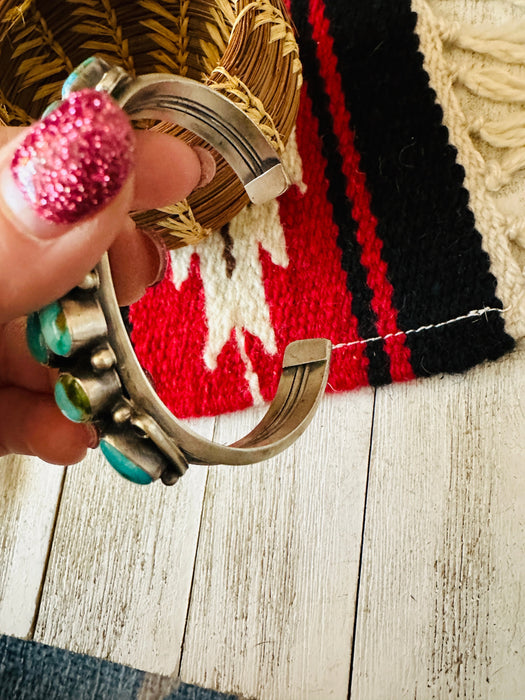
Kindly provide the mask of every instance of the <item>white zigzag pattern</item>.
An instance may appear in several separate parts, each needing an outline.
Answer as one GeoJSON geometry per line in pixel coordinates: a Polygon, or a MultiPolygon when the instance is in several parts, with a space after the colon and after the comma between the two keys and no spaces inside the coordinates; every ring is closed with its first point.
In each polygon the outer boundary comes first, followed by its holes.
{"type": "MultiPolygon", "coordinates": [[[[233,245],[230,251],[235,260],[235,268],[229,278],[223,254],[225,243],[220,235],[214,234],[196,246],[191,246],[171,252],[172,272],[172,282],[178,290],[188,277],[191,258],[195,252],[198,256],[205,297],[205,309],[208,328],[208,336],[205,346],[203,358],[205,364],[211,371],[217,367],[217,358],[234,333],[241,358],[245,365],[245,375],[255,404],[262,404],[258,376],[254,370],[245,348],[245,331],[258,338],[268,354],[277,353],[274,330],[271,323],[269,307],[266,300],[260,255],[260,247],[269,253],[274,264],[284,268],[288,266],[288,258],[284,233],[279,216],[279,206],[276,200],[262,206],[247,208],[230,223],[229,232],[233,245]]],[[[304,192],[306,188],[303,182],[302,166],[294,134],[287,147],[283,162],[291,181],[304,192]]]]}

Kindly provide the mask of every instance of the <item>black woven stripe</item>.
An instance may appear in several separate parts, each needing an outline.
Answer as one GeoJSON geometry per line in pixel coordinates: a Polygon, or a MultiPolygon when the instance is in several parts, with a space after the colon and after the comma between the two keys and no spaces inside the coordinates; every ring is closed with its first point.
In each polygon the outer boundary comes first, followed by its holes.
{"type": "MultiPolygon", "coordinates": [[[[352,216],[352,206],[346,196],[346,179],[342,171],[342,160],[339,150],[339,144],[333,130],[333,121],[329,108],[329,102],[319,70],[319,64],[308,18],[308,0],[292,0],[291,6],[293,18],[299,33],[299,47],[308,93],[312,103],[314,115],[318,121],[323,154],[327,164],[325,172],[329,184],[328,191],[328,198],[332,205],[334,221],[339,230],[337,242],[342,252],[342,266],[347,274],[347,286],[352,296],[352,312],[358,320],[358,333],[364,338],[377,336],[376,317],[371,307],[372,293],[366,282],[366,271],[360,263],[362,250],[356,238],[357,225],[352,216]]],[[[382,342],[367,345],[366,353],[369,360],[368,375],[369,381],[373,386],[391,382],[389,359],[382,342]]]]}
{"type": "MultiPolygon", "coordinates": [[[[435,93],[430,89],[415,34],[416,15],[412,13],[409,0],[351,0],[326,0],[326,15],[330,22],[336,55],[363,169],[372,198],[372,210],[379,222],[377,232],[384,244],[383,255],[389,266],[389,278],[394,288],[394,304],[399,311],[398,324],[404,330],[444,321],[484,307],[502,307],[495,295],[496,281],[489,271],[489,258],[483,251],[472,213],[468,208],[468,193],[463,187],[464,171],[456,162],[456,151],[448,142],[448,130],[442,124],[442,110],[435,102],[435,93]]],[[[486,317],[469,320],[427,333],[410,335],[407,341],[412,353],[414,371],[421,375],[445,371],[460,371],[485,359],[499,356],[511,348],[514,341],[505,334],[503,320],[497,312],[486,317]]]]}

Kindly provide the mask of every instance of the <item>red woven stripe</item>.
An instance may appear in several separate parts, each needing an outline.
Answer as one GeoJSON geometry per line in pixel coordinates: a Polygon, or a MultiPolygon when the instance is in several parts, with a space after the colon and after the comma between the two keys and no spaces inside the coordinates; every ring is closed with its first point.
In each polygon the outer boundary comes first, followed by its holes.
{"type": "MultiPolygon", "coordinates": [[[[289,264],[286,269],[275,267],[267,253],[261,250],[261,261],[264,274],[266,294],[280,355],[288,343],[297,339],[312,337],[325,337],[337,343],[342,340],[350,342],[360,341],[357,319],[352,312],[352,295],[347,289],[346,274],[341,265],[341,251],[337,243],[338,229],[334,223],[332,206],[328,198],[328,182],[325,175],[327,164],[322,154],[317,121],[312,113],[311,101],[305,88],[302,95],[296,130],[297,144],[304,168],[303,178],[307,188],[306,193],[302,195],[295,186],[280,198],[280,216],[286,238],[289,264]]],[[[329,380],[329,389],[337,391],[367,385],[369,361],[365,353],[365,345],[360,342],[347,351],[338,349],[334,353],[329,380]]],[[[260,342],[248,336],[247,345],[254,367],[262,378],[273,376],[273,380],[261,385],[261,393],[268,401],[275,392],[279,366],[263,352],[257,351],[260,342]]]]}
{"type": "Polygon", "coordinates": [[[366,187],[366,177],[359,167],[360,158],[354,143],[354,134],[350,127],[350,115],[346,107],[340,76],[337,69],[337,59],[334,53],[329,21],[325,17],[325,8],[323,0],[311,0],[309,20],[311,24],[313,37],[316,42],[321,76],[324,81],[333,120],[334,133],[339,142],[344,174],[347,180],[347,196],[353,204],[353,216],[358,225],[356,237],[362,248],[361,262],[367,271],[367,282],[373,294],[372,307],[377,317],[378,334],[382,336],[398,334],[385,340],[385,347],[390,359],[392,380],[398,381],[411,379],[415,377],[410,361],[410,351],[405,342],[407,337],[400,332],[397,322],[397,311],[393,304],[393,289],[387,277],[387,266],[381,255],[382,243],[376,232],[377,221],[370,209],[370,195],[366,187]]]}
{"type": "MultiPolygon", "coordinates": [[[[260,255],[266,295],[278,350],[277,355],[269,355],[258,339],[245,330],[245,346],[253,368],[259,377],[261,394],[265,400],[273,399],[280,374],[281,357],[287,344],[293,340],[312,337],[326,337],[337,343],[342,341],[358,343],[347,350],[338,349],[334,353],[328,387],[335,392],[368,385],[368,359],[358,331],[357,319],[352,312],[352,296],[346,287],[347,276],[341,265],[341,251],[337,243],[338,230],[333,221],[332,206],[328,198],[327,163],[322,154],[317,122],[312,114],[311,101],[304,90],[296,130],[298,149],[304,164],[304,179],[307,189],[304,195],[294,186],[280,200],[280,216],[285,234],[289,264],[285,269],[274,264],[269,253],[261,248],[260,255]]],[[[212,372],[205,368],[202,358],[207,335],[203,293],[197,257],[195,255],[188,278],[177,291],[171,282],[169,271],[166,280],[132,307],[130,317],[133,324],[133,340],[141,362],[154,378],[160,397],[177,416],[207,415],[245,408],[253,403],[244,375],[245,369],[234,338],[228,342],[219,357],[217,369],[212,372]]]]}
{"type": "Polygon", "coordinates": [[[169,268],[163,283],[149,290],[144,297],[130,308],[130,319],[133,325],[132,339],[141,364],[152,375],[159,397],[177,417],[214,415],[251,406],[253,402],[245,377],[245,369],[234,341],[228,342],[218,359],[218,367],[213,373],[204,366],[202,358],[206,338],[208,334],[204,309],[204,297],[197,256],[194,256],[187,280],[178,291],[171,282],[169,268]]]}

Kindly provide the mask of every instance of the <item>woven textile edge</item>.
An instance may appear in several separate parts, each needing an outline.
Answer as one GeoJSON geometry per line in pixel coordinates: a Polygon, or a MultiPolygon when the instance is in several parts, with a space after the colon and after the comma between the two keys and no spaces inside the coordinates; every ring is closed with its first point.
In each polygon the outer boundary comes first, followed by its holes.
{"type": "Polygon", "coordinates": [[[507,234],[511,223],[505,215],[500,212],[488,190],[485,181],[486,166],[482,157],[475,147],[468,133],[467,121],[453,89],[453,77],[448,69],[444,59],[442,41],[438,31],[438,23],[432,10],[424,0],[412,0],[412,6],[417,15],[417,23],[416,27],[424,60],[424,66],[429,76],[430,84],[435,91],[444,115],[444,122],[449,130],[451,140],[458,152],[458,162],[465,168],[465,184],[470,194],[470,204],[476,220],[478,229],[482,235],[482,244],[490,258],[492,271],[498,282],[497,292],[506,310],[505,318],[506,330],[516,341],[525,337],[525,277],[512,253],[507,234]]]}

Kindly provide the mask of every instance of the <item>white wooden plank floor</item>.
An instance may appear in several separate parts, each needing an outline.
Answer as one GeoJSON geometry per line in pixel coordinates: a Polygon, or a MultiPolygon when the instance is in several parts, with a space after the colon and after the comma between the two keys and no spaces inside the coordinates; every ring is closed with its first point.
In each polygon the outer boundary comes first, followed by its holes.
{"type": "MultiPolygon", "coordinates": [[[[93,453],[84,463],[64,470],[21,457],[0,460],[0,632],[36,640],[166,674],[181,674],[183,680],[264,700],[327,699],[476,698],[496,700],[525,700],[525,615],[522,609],[525,567],[525,347],[506,359],[460,376],[444,377],[325,398],[312,427],[292,449],[272,461],[252,467],[193,468],[175,487],[136,487],[118,477],[93,453]]],[[[196,422],[201,432],[226,441],[256,421],[253,412],[196,422]]]]}

